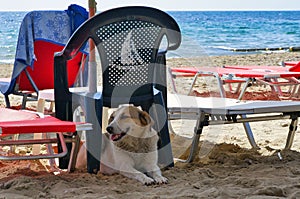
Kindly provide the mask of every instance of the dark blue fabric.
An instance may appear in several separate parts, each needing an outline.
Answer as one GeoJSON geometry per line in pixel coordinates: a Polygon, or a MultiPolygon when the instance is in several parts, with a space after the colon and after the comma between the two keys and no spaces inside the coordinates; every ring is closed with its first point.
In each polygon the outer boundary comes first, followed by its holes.
{"type": "Polygon", "coordinates": [[[69,16],[71,19],[71,32],[73,33],[82,23],[88,19],[88,13],[85,8],[84,8],[80,6],[75,4],[71,4],[66,11],[69,16]]]}

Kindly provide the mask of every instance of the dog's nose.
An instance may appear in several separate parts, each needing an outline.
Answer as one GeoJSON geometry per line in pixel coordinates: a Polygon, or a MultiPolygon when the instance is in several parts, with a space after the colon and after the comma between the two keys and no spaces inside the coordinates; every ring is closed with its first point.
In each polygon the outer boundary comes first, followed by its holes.
{"type": "Polygon", "coordinates": [[[108,133],[112,134],[113,132],[113,127],[112,126],[108,126],[106,129],[108,133]]]}

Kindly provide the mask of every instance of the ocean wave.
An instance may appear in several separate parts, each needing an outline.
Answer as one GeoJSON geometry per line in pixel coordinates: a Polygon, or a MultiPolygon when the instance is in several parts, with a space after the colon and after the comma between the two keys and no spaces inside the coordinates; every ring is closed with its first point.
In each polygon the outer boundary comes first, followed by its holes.
{"type": "Polygon", "coordinates": [[[212,46],[212,48],[221,49],[228,50],[232,50],[235,49],[230,47],[224,46],[212,46]]]}
{"type": "Polygon", "coordinates": [[[14,59],[7,59],[1,60],[0,58],[0,64],[13,64],[14,63],[14,59]]]}

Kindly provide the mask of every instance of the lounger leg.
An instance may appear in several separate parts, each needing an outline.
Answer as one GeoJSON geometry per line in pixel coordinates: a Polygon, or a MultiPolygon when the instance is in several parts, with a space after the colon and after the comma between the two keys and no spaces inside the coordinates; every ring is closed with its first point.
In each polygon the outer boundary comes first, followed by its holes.
{"type": "MultiPolygon", "coordinates": [[[[247,136],[249,142],[252,147],[252,148],[256,149],[260,149],[259,148],[256,143],[254,137],[254,136],[251,129],[249,122],[243,122],[243,126],[246,132],[247,136]]],[[[242,118],[246,118],[246,116],[245,115],[241,115],[242,118]]]]}
{"type": "Polygon", "coordinates": [[[167,70],[168,70],[168,74],[167,74],[169,77],[171,83],[172,91],[175,93],[177,93],[176,85],[174,80],[172,72],[170,67],[168,67],[167,70]]]}
{"type": "Polygon", "coordinates": [[[207,119],[204,113],[201,113],[198,119],[197,120],[196,127],[195,125],[194,133],[193,137],[190,151],[189,156],[186,160],[181,159],[177,159],[177,161],[187,163],[189,163],[193,161],[195,157],[197,150],[198,152],[198,147],[200,139],[201,133],[202,135],[203,127],[205,126],[204,122],[205,123],[207,119]]]}
{"type": "Polygon", "coordinates": [[[191,94],[193,90],[193,88],[199,75],[199,73],[197,72],[194,77],[192,83],[188,92],[187,95],[191,95],[191,94]]]}
{"type": "Polygon", "coordinates": [[[248,86],[252,80],[250,77],[249,80],[248,78],[244,85],[238,98],[238,100],[241,100],[243,97],[245,93],[248,86]]]}
{"type": "Polygon", "coordinates": [[[183,162],[189,163],[193,161],[195,157],[195,155],[198,150],[198,148],[200,137],[201,134],[194,134],[191,147],[189,157],[183,162]]]}
{"type": "Polygon", "coordinates": [[[296,129],[297,131],[298,117],[296,116],[295,115],[292,119],[289,129],[289,131],[286,143],[285,149],[290,149],[292,145],[294,139],[295,133],[296,129]]]}
{"type": "Polygon", "coordinates": [[[231,85],[233,84],[229,83],[228,82],[229,89],[232,94],[234,94],[238,93],[241,87],[241,84],[243,83],[236,83],[238,84],[236,88],[235,89],[234,91],[232,86],[231,85]]]}
{"type": "Polygon", "coordinates": [[[176,134],[173,128],[170,120],[168,120],[168,127],[170,134],[176,134]]]}
{"type": "Polygon", "coordinates": [[[219,90],[220,92],[220,96],[223,98],[227,97],[226,96],[225,90],[223,86],[223,84],[221,78],[220,78],[218,73],[214,73],[213,75],[214,75],[218,83],[219,90]]]}
{"type": "MultiPolygon", "coordinates": [[[[271,86],[272,91],[276,94],[277,93],[280,95],[278,96],[283,96],[282,90],[281,90],[280,86],[271,86]]],[[[277,78],[271,78],[270,80],[272,83],[275,82],[275,84],[279,82],[278,81],[277,78]]]]}

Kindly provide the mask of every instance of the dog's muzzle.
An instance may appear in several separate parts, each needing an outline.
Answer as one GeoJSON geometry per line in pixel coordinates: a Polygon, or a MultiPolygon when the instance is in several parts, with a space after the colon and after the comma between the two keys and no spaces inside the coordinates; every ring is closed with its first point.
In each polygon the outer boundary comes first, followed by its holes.
{"type": "Polygon", "coordinates": [[[110,138],[112,141],[117,141],[121,139],[122,137],[126,135],[126,132],[117,133],[115,132],[113,127],[112,126],[108,126],[106,129],[109,134],[111,135],[110,138]]]}

